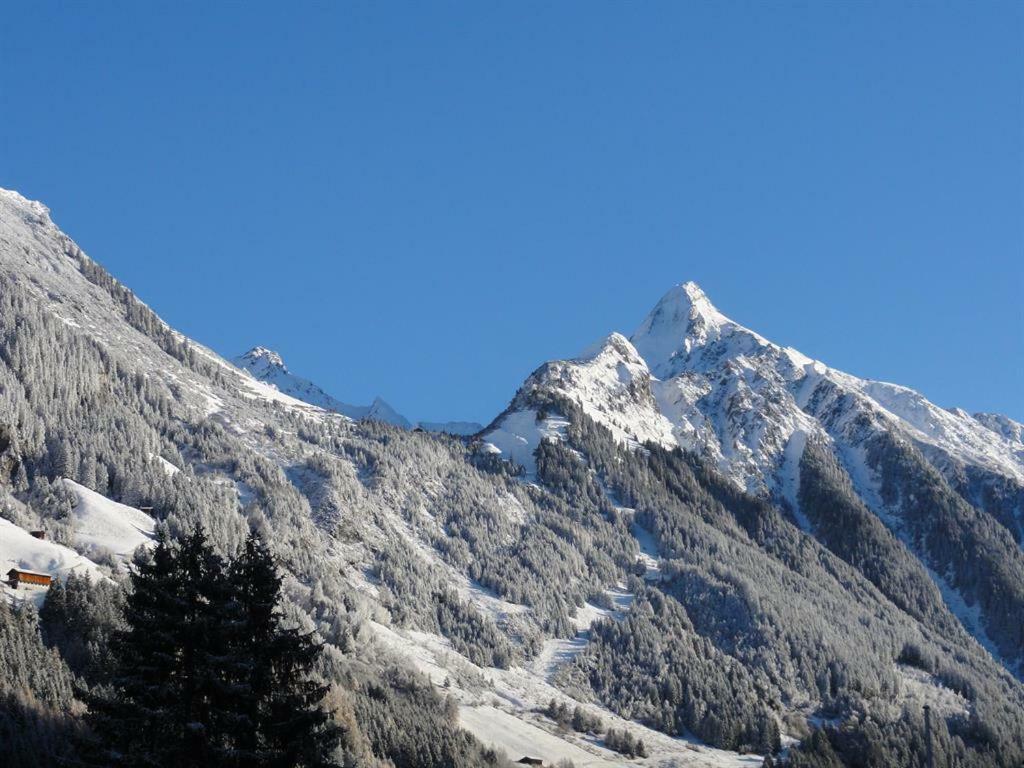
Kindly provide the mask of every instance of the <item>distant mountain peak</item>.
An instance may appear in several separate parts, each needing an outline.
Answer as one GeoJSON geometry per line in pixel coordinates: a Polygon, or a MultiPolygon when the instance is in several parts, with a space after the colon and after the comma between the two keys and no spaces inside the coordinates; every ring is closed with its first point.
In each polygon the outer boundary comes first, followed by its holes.
{"type": "Polygon", "coordinates": [[[252,363],[258,363],[275,367],[287,373],[288,369],[279,353],[275,351],[262,346],[254,346],[247,352],[238,359],[252,363]]]}
{"type": "MultiPolygon", "coordinates": [[[[249,373],[258,380],[275,387],[281,392],[302,401],[343,415],[355,420],[369,420],[383,422],[407,429],[417,426],[378,396],[367,406],[353,405],[339,400],[326,392],[314,383],[291,372],[278,352],[263,346],[254,346],[246,353],[234,359],[235,365],[249,373]]],[[[481,425],[469,422],[440,422],[419,424],[424,430],[457,434],[471,434],[482,429],[481,425]]]]}
{"type": "Polygon", "coordinates": [[[367,413],[363,418],[389,423],[406,429],[410,429],[414,426],[408,419],[398,412],[388,403],[379,397],[375,397],[368,409],[367,413]]]}

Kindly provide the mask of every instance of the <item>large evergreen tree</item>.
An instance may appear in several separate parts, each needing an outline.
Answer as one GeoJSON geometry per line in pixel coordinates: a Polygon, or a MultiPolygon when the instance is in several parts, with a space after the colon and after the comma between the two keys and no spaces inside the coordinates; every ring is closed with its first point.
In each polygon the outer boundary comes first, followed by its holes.
{"type": "Polygon", "coordinates": [[[231,692],[226,682],[230,664],[228,639],[231,607],[222,560],[212,551],[201,528],[197,528],[176,547],[162,531],[151,556],[137,562],[125,614],[128,627],[114,641],[115,671],[110,685],[90,697],[90,720],[98,740],[97,755],[103,764],[185,768],[223,764],[227,761],[227,734],[236,723],[231,719],[231,692]]]}
{"type": "Polygon", "coordinates": [[[257,533],[248,537],[241,552],[230,566],[230,580],[240,622],[234,634],[234,653],[247,661],[239,686],[248,723],[240,734],[237,757],[242,765],[277,767],[330,765],[329,757],[340,740],[340,731],[320,705],[328,687],[310,678],[309,672],[321,650],[309,635],[285,625],[279,604],[282,580],[270,551],[257,533]]]}
{"type": "Polygon", "coordinates": [[[256,534],[250,536],[238,557],[229,566],[213,550],[199,526],[177,545],[162,530],[153,553],[137,563],[126,608],[126,628],[114,641],[115,668],[109,685],[90,695],[90,718],[95,738],[93,754],[99,764],[131,767],[190,768],[204,766],[265,766],[269,768],[329,766],[341,732],[319,705],[327,688],[309,677],[320,650],[311,637],[285,625],[280,608],[281,580],[270,551],[256,534]]]}

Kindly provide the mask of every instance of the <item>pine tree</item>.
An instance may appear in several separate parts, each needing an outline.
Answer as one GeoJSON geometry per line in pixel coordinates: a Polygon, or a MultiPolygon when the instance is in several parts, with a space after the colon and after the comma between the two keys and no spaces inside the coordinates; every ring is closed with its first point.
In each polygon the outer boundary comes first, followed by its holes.
{"type": "Polygon", "coordinates": [[[180,734],[175,734],[170,712],[177,695],[176,677],[177,653],[175,630],[181,619],[181,604],[176,581],[176,556],[165,530],[160,530],[151,557],[138,560],[131,580],[133,587],[128,599],[125,617],[129,628],[114,640],[115,669],[110,686],[89,696],[89,721],[96,738],[93,751],[98,761],[124,766],[158,764],[174,743],[180,743],[180,734]]]}
{"type": "Polygon", "coordinates": [[[234,633],[233,652],[239,657],[248,661],[239,689],[242,695],[246,726],[241,731],[236,755],[241,765],[279,767],[332,765],[330,757],[342,734],[329,715],[320,707],[328,686],[309,678],[321,650],[309,634],[303,634],[296,628],[286,626],[279,606],[282,580],[270,551],[257,533],[251,533],[230,569],[230,580],[240,624],[234,633]]]}
{"type": "Polygon", "coordinates": [[[137,562],[125,616],[128,627],[114,641],[115,671],[109,686],[90,696],[90,723],[98,740],[93,754],[103,765],[181,767],[227,765],[228,733],[234,724],[230,715],[231,694],[226,682],[230,609],[222,560],[212,552],[202,528],[197,528],[176,548],[161,529],[152,556],[137,562]]]}
{"type": "Polygon", "coordinates": [[[230,750],[230,739],[238,724],[236,714],[238,703],[229,681],[238,675],[236,667],[245,662],[232,657],[230,643],[233,606],[224,561],[213,551],[202,528],[198,526],[181,544],[177,562],[178,582],[185,616],[178,634],[180,664],[181,694],[176,715],[183,726],[190,761],[186,765],[226,764],[226,756],[230,750]]]}

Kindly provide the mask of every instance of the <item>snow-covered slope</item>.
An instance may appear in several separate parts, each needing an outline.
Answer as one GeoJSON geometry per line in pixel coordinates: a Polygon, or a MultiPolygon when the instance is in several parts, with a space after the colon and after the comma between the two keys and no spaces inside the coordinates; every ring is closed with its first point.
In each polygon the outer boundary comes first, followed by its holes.
{"type": "Polygon", "coordinates": [[[128,561],[139,546],[148,545],[155,539],[155,520],[139,510],[113,501],[71,480],[64,479],[63,483],[75,496],[78,501],[73,511],[75,520],[74,531],[76,548],[92,556],[94,561],[99,554],[110,554],[123,561],[128,561]]]}
{"type": "MultiPolygon", "coordinates": [[[[87,558],[71,549],[48,540],[35,538],[27,531],[7,520],[0,518],[0,575],[6,580],[6,574],[12,567],[51,575],[56,578],[66,579],[70,573],[87,574],[95,579],[103,578],[102,570],[87,558]]],[[[3,592],[10,597],[29,600],[40,606],[45,596],[45,589],[28,586],[13,591],[4,584],[3,592]]]]}

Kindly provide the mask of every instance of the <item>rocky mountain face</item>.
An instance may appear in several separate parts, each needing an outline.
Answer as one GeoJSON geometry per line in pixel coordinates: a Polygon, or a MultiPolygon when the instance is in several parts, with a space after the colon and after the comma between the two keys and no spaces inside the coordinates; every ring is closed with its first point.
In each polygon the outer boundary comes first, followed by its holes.
{"type": "Polygon", "coordinates": [[[726,319],[692,283],[672,290],[630,338],[615,333],[577,359],[546,363],[523,384],[510,405],[478,438],[415,431],[349,408],[288,371],[280,357],[258,348],[234,365],[171,328],[57,228],[43,205],[0,190],[0,422],[17,463],[0,486],[0,567],[47,568],[89,595],[76,622],[55,628],[77,642],[75,656],[46,648],[35,617],[6,606],[46,598],[0,587],[0,734],[11,758],[55,754],[67,762],[78,715],[73,676],[99,674],[107,629],[116,625],[117,589],[134,547],[160,525],[175,535],[201,524],[222,553],[235,552],[251,527],[263,531],[285,571],[286,616],[325,644],[324,678],[348,737],[338,763],[379,766],[508,766],[495,750],[588,766],[640,765],[757,766],[764,755],[798,766],[926,766],[924,704],[932,711],[931,738],[937,765],[1016,767],[1024,757],[1024,688],[1019,680],[1024,612],[1020,538],[1021,427],[1007,418],[941,410],[907,389],[856,379],[776,345],[726,319]],[[104,586],[93,589],[71,578],[82,572],[104,586]]]}
{"type": "Polygon", "coordinates": [[[740,489],[784,507],[802,529],[816,536],[816,524],[800,503],[802,463],[809,443],[827,452],[858,498],[923,565],[963,624],[1019,676],[1024,654],[1024,635],[1019,631],[1024,563],[1020,546],[1024,536],[1024,462],[1021,451],[1021,425],[1005,417],[943,409],[906,387],[857,378],[774,343],[724,316],[695,283],[685,283],[666,293],[629,339],[615,333],[578,358],[545,364],[527,380],[509,409],[483,437],[495,451],[532,468],[531,454],[544,429],[528,404],[540,393],[570,400],[627,446],[650,444],[695,453],[710,463],[740,489]],[[948,535],[963,543],[956,554],[948,552],[948,535]],[[928,504],[921,503],[921,488],[931,489],[928,504]],[[1015,611],[1013,620],[1004,621],[1007,609],[1015,611]],[[938,508],[949,512],[939,520],[938,508]]]}

